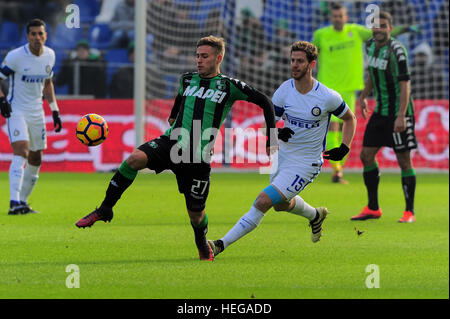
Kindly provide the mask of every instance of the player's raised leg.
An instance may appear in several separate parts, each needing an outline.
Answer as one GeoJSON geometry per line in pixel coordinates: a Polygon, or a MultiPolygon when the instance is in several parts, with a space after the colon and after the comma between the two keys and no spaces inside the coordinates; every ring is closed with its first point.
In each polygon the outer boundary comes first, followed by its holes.
{"type": "Polygon", "coordinates": [[[277,189],[271,185],[268,185],[258,196],[248,212],[242,216],[231,230],[221,239],[213,241],[208,241],[215,255],[220,253],[230,245],[252,231],[258,226],[268,210],[275,204],[281,203],[284,199],[277,189]]]}
{"type": "Polygon", "coordinates": [[[96,221],[101,220],[106,222],[111,220],[113,217],[113,208],[125,190],[133,183],[138,171],[146,167],[148,161],[147,156],[143,151],[136,149],[121,165],[111,180],[107,189],[105,197],[101,205],[92,212],[81,219],[75,225],[80,228],[91,227],[96,221]]]}

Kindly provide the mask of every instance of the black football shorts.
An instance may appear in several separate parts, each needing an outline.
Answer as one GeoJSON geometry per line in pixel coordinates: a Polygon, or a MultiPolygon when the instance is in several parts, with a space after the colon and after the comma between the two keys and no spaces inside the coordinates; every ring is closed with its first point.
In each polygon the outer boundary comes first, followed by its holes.
{"type": "Polygon", "coordinates": [[[179,192],[185,195],[186,205],[189,210],[197,212],[203,210],[209,193],[210,179],[210,173],[211,169],[209,164],[205,163],[173,163],[170,156],[172,147],[175,147],[176,141],[168,139],[170,138],[162,134],[162,136],[147,142],[137,148],[147,154],[148,161],[147,166],[150,170],[154,170],[158,174],[165,170],[171,170],[176,176],[179,192]]]}
{"type": "Polygon", "coordinates": [[[402,152],[417,148],[417,144],[415,132],[415,121],[413,116],[406,116],[406,130],[398,133],[394,132],[394,128],[395,118],[373,114],[369,120],[366,127],[363,140],[363,147],[381,147],[385,146],[393,148],[395,152],[402,152]]]}

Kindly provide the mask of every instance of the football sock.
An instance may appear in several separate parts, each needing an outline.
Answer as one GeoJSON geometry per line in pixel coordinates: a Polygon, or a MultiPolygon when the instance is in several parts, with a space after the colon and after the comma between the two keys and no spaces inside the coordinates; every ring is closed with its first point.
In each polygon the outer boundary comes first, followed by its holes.
{"type": "Polygon", "coordinates": [[[194,225],[191,221],[191,225],[194,231],[195,238],[195,242],[198,249],[201,250],[202,254],[205,256],[209,254],[209,247],[207,243],[206,235],[208,231],[208,217],[206,213],[205,212],[203,220],[197,225],[194,225]]]}
{"type": "Polygon", "coordinates": [[[10,192],[10,200],[19,203],[20,201],[20,192],[22,185],[23,178],[24,172],[24,165],[26,160],[23,156],[14,155],[9,169],[10,192]]]}
{"type": "Polygon", "coordinates": [[[24,203],[26,206],[28,198],[33,190],[39,177],[39,172],[40,166],[35,166],[28,163],[27,163],[25,167],[24,173],[21,190],[20,193],[20,201],[24,203]]]}
{"type": "Polygon", "coordinates": [[[294,197],[295,203],[294,207],[289,211],[287,212],[294,214],[302,216],[310,220],[311,222],[316,216],[317,212],[315,208],[311,206],[307,203],[299,196],[298,195],[294,197]]]}
{"type": "Polygon", "coordinates": [[[221,239],[224,245],[224,250],[228,246],[256,228],[260,223],[263,217],[264,217],[264,213],[263,213],[254,206],[253,205],[246,214],[242,216],[233,228],[221,239]]]}
{"type": "Polygon", "coordinates": [[[403,171],[401,172],[402,186],[404,193],[405,200],[406,204],[406,211],[411,211],[414,215],[414,202],[416,183],[416,174],[414,169],[410,169],[410,170],[403,171]]]}
{"type": "Polygon", "coordinates": [[[364,167],[363,171],[363,175],[364,181],[368,194],[368,205],[369,209],[374,210],[379,210],[378,197],[378,188],[380,177],[380,173],[378,167],[378,162],[370,166],[364,167]]]}
{"type": "Polygon", "coordinates": [[[101,205],[101,206],[105,206],[111,208],[115,205],[120,198],[123,193],[133,182],[137,174],[137,171],[133,169],[124,161],[119,168],[111,180],[109,185],[107,189],[105,198],[101,205]]]}

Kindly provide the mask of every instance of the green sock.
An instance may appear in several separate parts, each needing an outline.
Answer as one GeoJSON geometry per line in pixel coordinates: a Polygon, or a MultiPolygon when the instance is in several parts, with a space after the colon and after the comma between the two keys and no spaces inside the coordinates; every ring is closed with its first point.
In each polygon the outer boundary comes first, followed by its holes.
{"type": "Polygon", "coordinates": [[[122,175],[131,180],[134,180],[137,175],[137,171],[130,167],[125,160],[122,163],[118,170],[122,175]]]}
{"type": "Polygon", "coordinates": [[[120,198],[123,193],[133,182],[137,174],[137,171],[133,169],[124,161],[121,165],[118,170],[113,177],[110,182],[107,189],[105,198],[102,205],[112,208],[117,202],[120,198]]]}
{"type": "Polygon", "coordinates": [[[369,209],[374,210],[379,210],[378,195],[378,188],[380,177],[380,172],[376,161],[374,165],[364,167],[363,172],[363,177],[365,185],[367,190],[368,198],[368,205],[369,209]]]}
{"type": "Polygon", "coordinates": [[[401,172],[402,188],[403,188],[406,206],[404,210],[412,212],[414,215],[414,200],[415,196],[416,180],[416,174],[414,168],[411,168],[413,169],[402,171],[401,172]]]}
{"type": "Polygon", "coordinates": [[[195,241],[197,248],[202,251],[205,256],[209,253],[209,247],[207,243],[206,236],[206,235],[208,231],[208,217],[206,213],[205,214],[203,220],[197,225],[195,225],[191,222],[192,227],[194,231],[195,241]]]}

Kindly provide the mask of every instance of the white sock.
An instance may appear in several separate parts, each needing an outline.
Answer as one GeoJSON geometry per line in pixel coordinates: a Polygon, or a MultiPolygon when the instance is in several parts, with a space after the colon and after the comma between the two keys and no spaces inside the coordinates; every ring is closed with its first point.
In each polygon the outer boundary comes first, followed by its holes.
{"type": "Polygon", "coordinates": [[[316,209],[304,201],[301,197],[297,195],[298,196],[294,196],[295,204],[291,211],[287,211],[290,213],[302,216],[310,220],[311,222],[316,216],[316,209]]]}
{"type": "Polygon", "coordinates": [[[248,233],[255,229],[258,226],[265,214],[253,206],[252,206],[246,214],[242,216],[233,228],[221,239],[223,243],[225,248],[234,242],[238,240],[248,233]]]}
{"type": "Polygon", "coordinates": [[[14,155],[12,161],[10,165],[9,173],[10,191],[10,200],[18,202],[20,201],[20,193],[24,172],[24,165],[26,160],[23,156],[14,155]]]}
{"type": "Polygon", "coordinates": [[[34,188],[37,181],[39,177],[38,173],[39,173],[40,166],[35,166],[28,163],[25,167],[21,190],[20,193],[20,201],[27,203],[28,198],[34,188]]]}

